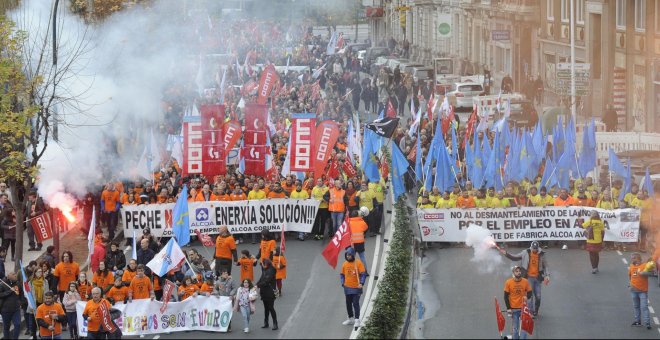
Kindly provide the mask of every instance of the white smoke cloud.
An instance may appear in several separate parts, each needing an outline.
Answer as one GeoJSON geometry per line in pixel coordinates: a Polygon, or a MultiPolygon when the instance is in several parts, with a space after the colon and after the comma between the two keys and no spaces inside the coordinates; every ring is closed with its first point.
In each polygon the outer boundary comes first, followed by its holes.
{"type": "MultiPolygon", "coordinates": [[[[164,110],[162,100],[166,89],[174,82],[185,83],[194,77],[198,52],[187,47],[196,44],[193,26],[181,24],[184,15],[179,1],[159,1],[149,9],[135,7],[113,15],[100,24],[89,25],[68,10],[69,1],[61,1],[58,13],[58,69],[70,63],[69,76],[62,77],[56,94],[55,107],[65,124],[59,126],[59,143],[49,139],[47,149],[41,160],[38,184],[40,194],[50,205],[69,204],[72,198],[63,199],[61,193],[65,191],[81,197],[89,188],[110,180],[131,178],[143,148],[142,137],[153,128],[156,133],[163,122],[164,110]],[[77,100],[66,100],[73,97],[77,100]]],[[[43,45],[46,51],[40,74],[51,74],[57,70],[52,67],[51,33],[49,25],[52,7],[51,1],[23,0],[22,7],[9,14],[19,28],[27,32],[29,41],[36,48],[25,55],[34,72],[39,57],[37,52],[43,45]]]]}
{"type": "Polygon", "coordinates": [[[490,232],[483,227],[471,224],[466,231],[466,244],[474,249],[474,255],[471,261],[476,262],[479,266],[479,271],[485,273],[492,273],[496,271],[498,267],[503,263],[501,256],[494,247],[496,244],[490,232]]]}

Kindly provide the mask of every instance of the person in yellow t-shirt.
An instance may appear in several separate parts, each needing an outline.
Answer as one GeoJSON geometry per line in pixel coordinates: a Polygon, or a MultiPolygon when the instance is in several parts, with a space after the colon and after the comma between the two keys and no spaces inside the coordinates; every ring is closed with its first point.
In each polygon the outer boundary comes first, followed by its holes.
{"type": "Polygon", "coordinates": [[[594,274],[598,273],[599,259],[599,253],[601,250],[605,232],[605,225],[598,212],[594,210],[592,211],[589,219],[582,224],[582,228],[586,229],[585,233],[587,245],[585,249],[588,251],[592,268],[592,273],[594,274]]]}
{"type": "Polygon", "coordinates": [[[314,222],[313,233],[316,240],[321,240],[323,239],[327,223],[330,216],[328,208],[328,201],[324,198],[325,194],[329,191],[329,187],[325,186],[322,179],[318,177],[317,181],[317,185],[313,187],[311,197],[316,200],[320,202],[316,217],[314,222]]]}
{"type": "Polygon", "coordinates": [[[488,201],[486,197],[486,194],[485,189],[480,189],[477,191],[477,195],[474,201],[475,203],[475,207],[478,208],[488,208],[488,201]]]}
{"type": "Polygon", "coordinates": [[[446,191],[441,199],[438,200],[435,207],[438,208],[447,209],[452,208],[456,208],[456,201],[449,196],[451,196],[449,191],[446,191]]]}
{"type": "Polygon", "coordinates": [[[630,206],[640,209],[640,251],[645,252],[646,250],[646,241],[648,232],[652,227],[652,220],[653,204],[652,200],[648,196],[647,190],[643,190],[638,192],[636,197],[630,201],[630,206]]]}
{"type": "Polygon", "coordinates": [[[418,204],[418,208],[424,209],[433,208],[434,206],[434,204],[430,201],[429,196],[422,196],[422,201],[418,204]]]}
{"type": "Polygon", "coordinates": [[[504,196],[504,192],[502,191],[498,191],[495,198],[491,199],[490,203],[490,207],[493,208],[506,208],[510,207],[509,203],[509,199],[505,198],[504,196]]]}
{"type": "Polygon", "coordinates": [[[442,196],[442,195],[437,187],[433,187],[432,191],[429,195],[429,199],[434,205],[442,196]]]}
{"type": "Polygon", "coordinates": [[[553,206],[554,204],[554,199],[552,196],[547,194],[546,186],[542,186],[540,190],[540,193],[531,197],[531,202],[533,206],[540,207],[553,206]]]}
{"type": "Polygon", "coordinates": [[[252,190],[248,193],[247,199],[250,200],[259,200],[266,199],[266,195],[265,191],[261,189],[258,183],[255,183],[252,190]]]}

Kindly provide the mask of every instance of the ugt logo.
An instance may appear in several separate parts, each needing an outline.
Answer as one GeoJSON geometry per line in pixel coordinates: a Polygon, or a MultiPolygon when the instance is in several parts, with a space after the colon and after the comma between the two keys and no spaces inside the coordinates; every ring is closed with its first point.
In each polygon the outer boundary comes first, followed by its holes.
{"type": "Polygon", "coordinates": [[[204,221],[208,220],[209,217],[208,210],[207,208],[198,208],[197,210],[196,208],[195,216],[197,221],[204,221]]]}

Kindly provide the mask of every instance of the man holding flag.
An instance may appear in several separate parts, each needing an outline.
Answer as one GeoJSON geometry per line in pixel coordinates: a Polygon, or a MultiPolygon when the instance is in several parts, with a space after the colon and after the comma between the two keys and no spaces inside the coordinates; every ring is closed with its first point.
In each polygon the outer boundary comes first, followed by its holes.
{"type": "Polygon", "coordinates": [[[513,277],[508,279],[505,283],[504,290],[504,300],[507,308],[507,312],[513,321],[513,339],[517,339],[521,338],[526,339],[526,333],[519,331],[522,309],[523,311],[524,300],[532,298],[532,291],[531,287],[526,279],[522,277],[522,271],[520,266],[514,266],[512,270],[513,277]]]}
{"type": "Polygon", "coordinates": [[[36,320],[39,327],[39,332],[40,338],[45,339],[49,338],[52,339],[61,339],[62,327],[63,322],[66,320],[66,316],[61,304],[54,302],[54,294],[52,291],[44,292],[44,303],[39,306],[36,310],[36,320]]]}

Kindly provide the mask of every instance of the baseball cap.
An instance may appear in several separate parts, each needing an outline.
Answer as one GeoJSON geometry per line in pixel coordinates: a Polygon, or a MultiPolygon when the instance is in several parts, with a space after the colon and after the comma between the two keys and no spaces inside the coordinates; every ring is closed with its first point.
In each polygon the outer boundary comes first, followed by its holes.
{"type": "Polygon", "coordinates": [[[532,241],[530,247],[532,249],[538,249],[539,247],[539,245],[537,241],[532,241]]]}

